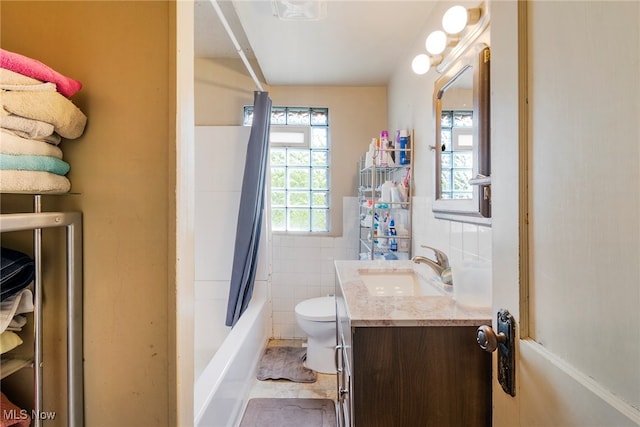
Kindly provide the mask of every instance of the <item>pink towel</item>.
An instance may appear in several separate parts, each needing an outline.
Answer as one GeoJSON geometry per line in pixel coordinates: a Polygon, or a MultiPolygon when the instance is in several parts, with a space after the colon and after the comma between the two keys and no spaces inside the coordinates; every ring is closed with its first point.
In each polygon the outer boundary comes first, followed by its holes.
{"type": "Polygon", "coordinates": [[[29,411],[21,409],[15,405],[2,393],[0,393],[0,407],[1,411],[0,418],[0,427],[30,427],[31,418],[29,415],[29,411]]]}
{"type": "Polygon", "coordinates": [[[57,87],[57,91],[66,97],[70,97],[82,88],[81,82],[65,76],[61,74],[39,61],[19,54],[8,51],[4,49],[0,49],[0,68],[4,68],[41,81],[55,83],[57,87]]]}

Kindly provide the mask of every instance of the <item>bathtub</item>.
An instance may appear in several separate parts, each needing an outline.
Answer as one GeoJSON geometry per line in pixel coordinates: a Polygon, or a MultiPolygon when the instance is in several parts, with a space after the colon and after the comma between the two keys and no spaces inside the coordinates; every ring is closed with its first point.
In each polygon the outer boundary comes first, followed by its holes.
{"type": "Polygon", "coordinates": [[[233,329],[228,334],[200,375],[195,379],[194,396],[194,425],[200,427],[228,427],[238,425],[249,394],[250,388],[256,375],[258,362],[267,344],[270,335],[269,326],[270,315],[266,282],[256,282],[250,304],[233,329]]]}

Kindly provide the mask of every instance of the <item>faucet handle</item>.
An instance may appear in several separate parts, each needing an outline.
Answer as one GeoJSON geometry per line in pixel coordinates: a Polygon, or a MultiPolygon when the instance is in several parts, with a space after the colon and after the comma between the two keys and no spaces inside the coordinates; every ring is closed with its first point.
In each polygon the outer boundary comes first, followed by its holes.
{"type": "Polygon", "coordinates": [[[442,251],[433,247],[425,245],[421,245],[421,247],[427,249],[431,249],[435,254],[438,264],[444,268],[449,268],[449,263],[447,255],[442,251]]]}

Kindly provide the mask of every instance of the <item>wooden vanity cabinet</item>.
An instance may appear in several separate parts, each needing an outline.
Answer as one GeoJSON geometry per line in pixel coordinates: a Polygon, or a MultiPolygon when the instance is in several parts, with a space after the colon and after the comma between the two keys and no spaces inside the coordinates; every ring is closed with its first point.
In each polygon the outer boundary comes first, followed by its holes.
{"type": "Polygon", "coordinates": [[[339,425],[343,427],[425,427],[429,426],[446,427],[457,427],[490,426],[492,422],[491,383],[491,354],[482,351],[475,342],[477,326],[352,326],[338,285],[336,297],[338,346],[337,356],[338,368],[338,411],[339,425]]]}

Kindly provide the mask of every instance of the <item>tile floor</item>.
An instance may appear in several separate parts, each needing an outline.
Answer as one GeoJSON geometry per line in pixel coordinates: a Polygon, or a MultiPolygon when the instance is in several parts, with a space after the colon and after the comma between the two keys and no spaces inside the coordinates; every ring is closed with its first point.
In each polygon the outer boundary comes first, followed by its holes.
{"type": "MultiPolygon", "coordinates": [[[[297,383],[286,380],[272,380],[262,381],[255,379],[251,389],[249,398],[309,398],[330,399],[336,402],[336,375],[317,373],[317,382],[311,383],[297,383]]],[[[297,347],[305,345],[303,340],[274,340],[269,341],[268,346],[288,346],[297,347]]]]}

